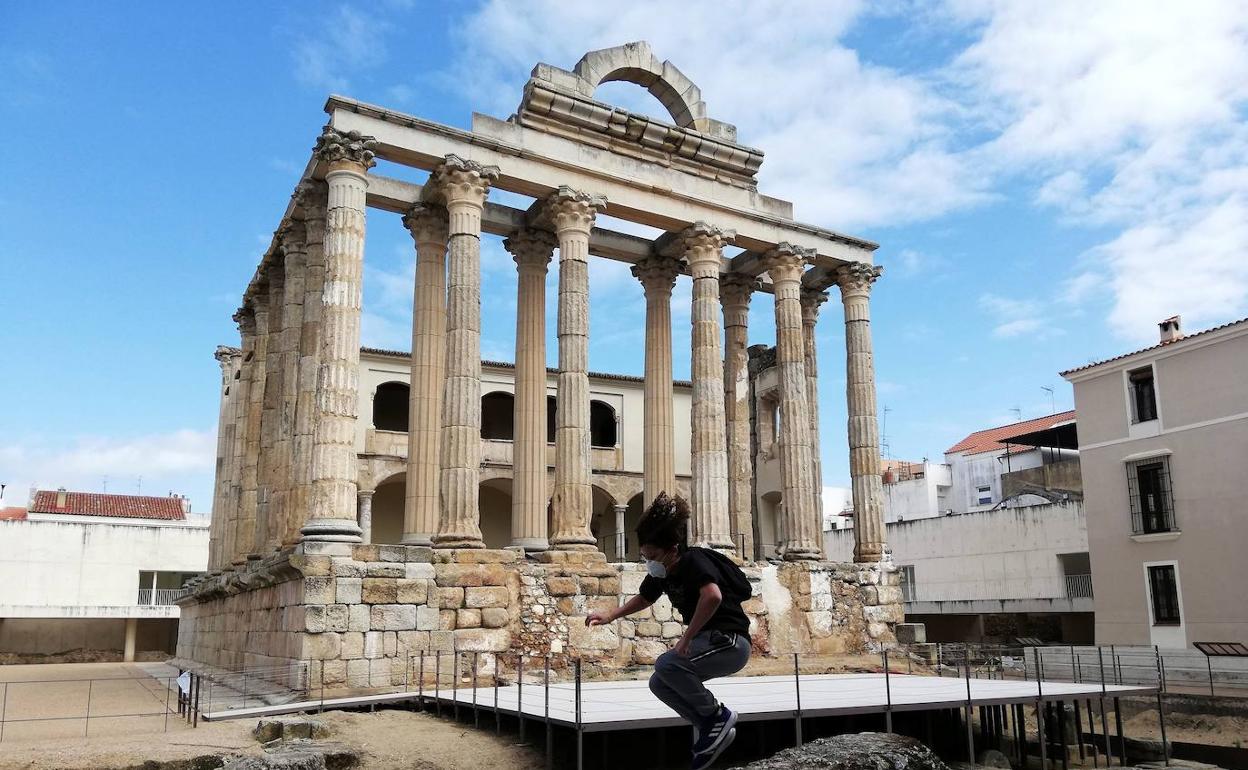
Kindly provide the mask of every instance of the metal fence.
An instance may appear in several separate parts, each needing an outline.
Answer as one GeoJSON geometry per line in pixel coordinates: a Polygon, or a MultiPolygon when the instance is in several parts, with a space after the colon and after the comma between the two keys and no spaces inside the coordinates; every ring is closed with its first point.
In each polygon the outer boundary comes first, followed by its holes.
{"type": "Polygon", "coordinates": [[[77,736],[89,737],[103,725],[111,734],[126,726],[137,727],[137,732],[167,732],[171,726],[170,714],[174,728],[179,726],[178,715],[184,704],[176,677],[109,677],[74,679],[49,679],[0,682],[0,740],[42,739],[77,736]]]}
{"type": "Polygon", "coordinates": [[[185,596],[189,593],[186,589],[179,588],[175,589],[159,588],[155,589],[147,588],[140,588],[138,591],[137,603],[140,605],[172,605],[179,599],[185,596]]]}

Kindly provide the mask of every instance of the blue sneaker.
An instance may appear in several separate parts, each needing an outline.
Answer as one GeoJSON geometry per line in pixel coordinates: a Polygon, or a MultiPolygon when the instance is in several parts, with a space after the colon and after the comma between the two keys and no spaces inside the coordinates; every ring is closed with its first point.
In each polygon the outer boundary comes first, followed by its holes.
{"type": "Polygon", "coordinates": [[[694,755],[692,763],[692,770],[703,770],[710,767],[720,754],[727,749],[730,744],[734,741],[736,733],[735,727],[729,729],[717,746],[708,752],[694,755]]]}
{"type": "Polygon", "coordinates": [[[733,740],[729,735],[733,730],[738,716],[725,706],[721,704],[717,713],[701,725],[695,733],[697,737],[693,747],[694,763],[695,767],[705,767],[733,740]],[[703,757],[707,758],[699,764],[703,757]]]}

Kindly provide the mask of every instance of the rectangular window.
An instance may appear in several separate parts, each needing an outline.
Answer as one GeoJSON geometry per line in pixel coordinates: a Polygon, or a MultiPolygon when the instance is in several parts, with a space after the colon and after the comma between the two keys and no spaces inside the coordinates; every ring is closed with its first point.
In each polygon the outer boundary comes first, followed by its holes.
{"type": "Polygon", "coordinates": [[[1152,366],[1130,371],[1128,375],[1133,411],[1133,421],[1137,423],[1147,422],[1157,419],[1157,413],[1153,373],[1152,366]]]}
{"type": "Polygon", "coordinates": [[[988,505],[993,503],[993,499],[990,486],[979,486],[977,489],[977,505],[988,505]]]}
{"type": "Polygon", "coordinates": [[[1152,603],[1154,625],[1179,625],[1181,621],[1179,607],[1176,569],[1174,565],[1148,566],[1149,586],[1152,603]]]}
{"type": "Polygon", "coordinates": [[[915,580],[914,565],[903,565],[899,567],[900,575],[900,585],[903,596],[903,601],[915,601],[917,596],[915,580]]]}
{"type": "Polygon", "coordinates": [[[1134,534],[1151,534],[1177,530],[1177,522],[1174,514],[1173,499],[1168,461],[1165,456],[1132,462],[1127,465],[1129,495],[1132,515],[1132,529],[1134,534]]]}

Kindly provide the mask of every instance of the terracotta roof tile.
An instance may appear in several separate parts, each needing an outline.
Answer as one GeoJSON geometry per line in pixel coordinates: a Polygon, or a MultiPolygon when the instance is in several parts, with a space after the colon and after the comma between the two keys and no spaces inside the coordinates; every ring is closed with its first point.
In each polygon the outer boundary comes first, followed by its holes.
{"type": "Polygon", "coordinates": [[[1063,422],[1074,420],[1076,414],[1074,410],[1068,411],[998,427],[974,432],[947,450],[945,454],[962,452],[968,454],[974,454],[992,451],[998,451],[1006,449],[1006,440],[1012,437],[1048,428],[1063,422]]]}
{"type": "Polygon", "coordinates": [[[27,512],[25,508],[17,507],[8,507],[0,509],[0,521],[11,520],[25,520],[27,512]]]}
{"type": "Polygon", "coordinates": [[[31,513],[61,514],[169,520],[185,520],[186,516],[180,499],[176,497],[163,497],[72,492],[66,493],[66,506],[57,508],[57,491],[40,490],[35,493],[34,500],[29,509],[31,513]]]}
{"type": "Polygon", "coordinates": [[[1231,327],[1241,324],[1248,323],[1248,317],[1189,334],[1167,342],[1163,342],[1144,348],[1063,371],[1058,374],[1063,377],[1070,374],[1086,370],[1100,365],[1164,347],[1174,345],[1199,336],[1231,327]]]}

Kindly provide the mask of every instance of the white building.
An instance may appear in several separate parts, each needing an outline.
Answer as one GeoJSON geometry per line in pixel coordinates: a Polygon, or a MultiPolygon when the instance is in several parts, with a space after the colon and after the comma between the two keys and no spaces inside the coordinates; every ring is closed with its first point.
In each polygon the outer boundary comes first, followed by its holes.
{"type": "Polygon", "coordinates": [[[188,521],[189,505],[185,498],[80,493],[61,490],[35,492],[27,509],[6,509],[0,520],[0,637],[0,652],[51,654],[77,649],[124,650],[124,660],[133,660],[136,650],[174,651],[179,608],[173,604],[185,580],[207,569],[208,523],[188,521]]]}
{"type": "MultiPolygon", "coordinates": [[[[1074,412],[1063,413],[974,432],[947,450],[944,463],[885,462],[884,487],[887,541],[902,574],[907,620],[927,624],[929,641],[1012,640],[1020,635],[1072,642],[1091,641],[1093,608],[1086,517],[1083,510],[1074,412]]],[[[852,537],[831,531],[824,536],[828,557],[836,560],[852,552],[852,537]]]]}

